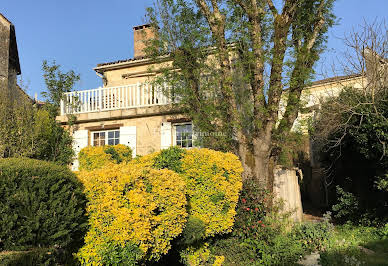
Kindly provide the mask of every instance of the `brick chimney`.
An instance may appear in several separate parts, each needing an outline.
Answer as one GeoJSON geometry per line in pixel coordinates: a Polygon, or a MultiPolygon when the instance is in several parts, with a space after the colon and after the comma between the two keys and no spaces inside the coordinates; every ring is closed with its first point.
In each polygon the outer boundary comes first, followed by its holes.
{"type": "Polygon", "coordinates": [[[137,59],[144,57],[145,55],[144,48],[145,50],[146,45],[145,41],[149,40],[155,37],[155,32],[152,27],[151,25],[147,24],[143,25],[133,27],[134,37],[134,58],[137,59]]]}

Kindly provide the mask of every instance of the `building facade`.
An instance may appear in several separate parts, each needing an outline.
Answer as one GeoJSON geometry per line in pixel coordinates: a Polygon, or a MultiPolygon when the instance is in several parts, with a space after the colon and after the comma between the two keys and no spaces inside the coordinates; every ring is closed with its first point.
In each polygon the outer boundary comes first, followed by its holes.
{"type": "MultiPolygon", "coordinates": [[[[144,55],[144,40],[154,36],[151,28],[147,25],[142,25],[133,28],[134,34],[134,58],[120,61],[98,64],[94,69],[103,82],[103,87],[95,89],[66,93],[65,98],[61,105],[61,115],[57,118],[63,125],[67,125],[69,113],[76,116],[73,135],[74,139],[74,149],[77,155],[82,148],[90,145],[94,146],[124,144],[132,148],[134,156],[143,155],[172,146],[187,148],[193,147],[195,137],[192,122],[176,109],[169,99],[163,95],[163,89],[150,85],[149,81],[157,74],[149,69],[157,69],[153,62],[144,55]]],[[[323,98],[335,95],[345,86],[362,86],[362,77],[358,75],[339,77],[314,82],[310,88],[304,91],[302,98],[307,108],[312,108],[319,105],[323,98]]],[[[301,121],[314,114],[311,112],[307,114],[300,114],[293,128],[308,132],[301,121]]],[[[78,163],[75,159],[73,170],[78,169],[78,163]]],[[[282,109],[278,115],[282,116],[282,109]]],[[[166,59],[165,64],[170,64],[166,59]]]]}

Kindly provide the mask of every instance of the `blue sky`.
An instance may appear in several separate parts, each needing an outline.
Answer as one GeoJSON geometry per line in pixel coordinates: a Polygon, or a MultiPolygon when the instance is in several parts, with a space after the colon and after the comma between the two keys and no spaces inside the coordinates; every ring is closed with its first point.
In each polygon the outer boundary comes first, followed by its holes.
{"type": "MultiPolygon", "coordinates": [[[[66,71],[72,69],[81,75],[81,79],[75,88],[80,89],[89,89],[98,87],[102,85],[101,80],[92,69],[99,63],[131,58],[133,54],[133,36],[132,27],[144,23],[145,7],[152,5],[153,0],[77,0],[56,1],[50,0],[1,0],[0,12],[8,18],[15,25],[22,71],[22,75],[28,94],[33,95],[44,90],[44,84],[41,67],[43,60],[54,60],[62,66],[62,70],[66,71]]],[[[335,14],[341,19],[338,25],[331,29],[329,37],[328,49],[317,66],[317,72],[328,70],[344,48],[342,37],[365,20],[372,21],[376,18],[388,18],[388,0],[337,0],[335,7],[335,14]]]]}

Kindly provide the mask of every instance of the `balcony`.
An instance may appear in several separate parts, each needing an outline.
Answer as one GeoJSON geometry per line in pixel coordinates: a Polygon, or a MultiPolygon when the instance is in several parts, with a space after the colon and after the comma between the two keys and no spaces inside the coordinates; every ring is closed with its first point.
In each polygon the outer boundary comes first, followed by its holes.
{"type": "Polygon", "coordinates": [[[163,94],[162,87],[156,87],[150,84],[144,83],[133,84],[115,87],[107,87],[88,90],[76,91],[65,93],[64,98],[61,102],[60,111],[61,109],[61,116],[69,114],[77,114],[127,109],[162,105],[166,105],[172,102],[163,94]]]}

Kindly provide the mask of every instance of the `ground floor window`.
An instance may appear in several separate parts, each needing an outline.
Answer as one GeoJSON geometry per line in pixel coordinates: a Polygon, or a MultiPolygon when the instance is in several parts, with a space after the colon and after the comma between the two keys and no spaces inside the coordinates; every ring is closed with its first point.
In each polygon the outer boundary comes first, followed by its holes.
{"type": "Polygon", "coordinates": [[[106,130],[102,131],[93,131],[92,134],[92,145],[95,146],[114,145],[115,145],[119,144],[120,132],[119,130],[106,130]]]}
{"type": "Polygon", "coordinates": [[[193,128],[191,123],[185,123],[183,124],[175,124],[174,126],[175,132],[174,145],[175,145],[182,148],[189,148],[193,147],[193,128]]]}

